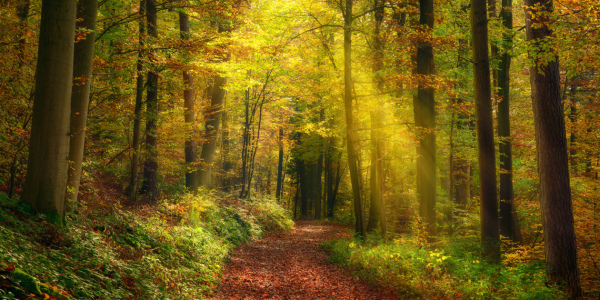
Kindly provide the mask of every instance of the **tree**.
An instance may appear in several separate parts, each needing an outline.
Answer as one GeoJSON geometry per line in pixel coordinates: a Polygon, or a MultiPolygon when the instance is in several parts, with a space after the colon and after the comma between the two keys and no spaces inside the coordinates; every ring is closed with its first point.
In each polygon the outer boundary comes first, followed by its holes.
{"type": "Polygon", "coordinates": [[[79,0],[77,7],[77,22],[76,27],[82,29],[86,29],[84,38],[75,43],[74,50],[74,65],[73,76],[75,81],[72,88],[71,103],[70,142],[69,157],[70,165],[68,174],[66,203],[68,212],[74,210],[76,206],[81,177],[82,165],[83,160],[90,90],[94,51],[95,33],[98,3],[98,0],[79,0]]]}
{"type": "Polygon", "coordinates": [[[35,212],[46,214],[47,218],[53,223],[64,224],[64,207],[68,168],[67,158],[69,151],[69,130],[71,91],[73,80],[73,69],[76,5],[76,0],[49,0],[42,3],[42,16],[40,26],[40,32],[33,111],[33,115],[27,171],[22,197],[23,201],[31,204],[35,212]]]}
{"type": "Polygon", "coordinates": [[[419,22],[422,31],[420,39],[417,44],[416,68],[416,72],[419,77],[418,90],[416,97],[414,97],[414,109],[415,125],[419,131],[419,144],[417,150],[417,193],[419,198],[421,218],[426,227],[427,232],[431,235],[435,235],[437,226],[435,213],[436,197],[436,147],[435,124],[435,107],[433,81],[433,77],[435,68],[434,64],[433,49],[431,43],[428,39],[431,35],[434,24],[434,11],[433,0],[419,0],[420,17],[419,22]]]}
{"type": "Polygon", "coordinates": [[[283,127],[279,127],[278,132],[278,148],[279,146],[278,155],[277,181],[276,192],[276,198],[279,202],[280,201],[283,190],[283,166],[284,162],[283,157],[284,159],[283,136],[283,127]]]}
{"type": "MultiPolygon", "coordinates": [[[[186,188],[195,194],[198,190],[198,179],[196,167],[196,146],[194,130],[195,122],[195,113],[194,104],[195,100],[194,91],[194,83],[193,78],[188,71],[183,71],[183,81],[185,86],[184,93],[184,117],[187,128],[189,128],[189,135],[186,136],[184,149],[185,155],[185,161],[187,166],[186,175],[186,188]]],[[[189,40],[190,36],[189,19],[189,15],[181,11],[179,13],[180,35],[181,39],[185,40],[189,40]]]]}
{"type": "Polygon", "coordinates": [[[512,0],[502,0],[502,9],[500,13],[504,30],[502,37],[505,48],[500,55],[499,66],[497,71],[498,77],[498,111],[497,115],[498,123],[500,174],[499,197],[500,195],[499,213],[500,221],[499,226],[501,235],[505,236],[517,243],[521,242],[521,237],[519,225],[514,206],[512,155],[512,147],[510,125],[510,75],[511,55],[509,51],[512,47],[512,28],[513,24],[512,15],[512,0]]]}
{"type": "Polygon", "coordinates": [[[545,246],[545,253],[548,278],[551,284],[565,284],[571,297],[576,298],[581,296],[581,291],[577,261],[577,251],[575,234],[568,162],[567,143],[563,105],[561,101],[559,65],[558,59],[552,39],[553,33],[549,26],[550,18],[553,12],[553,5],[551,0],[527,0],[526,20],[527,38],[531,50],[529,54],[532,61],[530,72],[531,94],[535,126],[536,148],[538,163],[538,173],[540,184],[540,204],[545,246]]]}
{"type": "Polygon", "coordinates": [[[362,195],[360,185],[361,175],[359,174],[360,170],[357,165],[358,157],[356,130],[354,123],[353,108],[353,102],[352,61],[351,56],[352,46],[352,25],[354,17],[353,14],[353,0],[340,0],[339,3],[342,10],[344,21],[344,101],[346,128],[347,155],[350,172],[355,218],[355,233],[361,237],[365,237],[366,233],[364,222],[362,203],[362,195]]]}
{"type": "Polygon", "coordinates": [[[472,42],[474,73],[474,95],[476,107],[476,124],[478,147],[479,177],[480,183],[480,198],[481,240],[485,257],[492,261],[498,262],[500,258],[500,252],[497,197],[495,152],[491,95],[488,41],[487,17],[485,0],[471,0],[471,14],[472,42]]]}
{"type": "Polygon", "coordinates": [[[137,191],[140,156],[140,132],[143,103],[143,94],[145,89],[143,71],[143,59],[144,53],[143,49],[144,43],[144,37],[146,25],[145,17],[146,7],[146,0],[140,0],[139,9],[138,13],[139,17],[138,25],[139,27],[139,42],[140,48],[138,54],[136,66],[136,98],[134,112],[134,120],[132,142],[132,149],[130,173],[130,180],[126,195],[127,194],[131,198],[135,198],[137,191]]]}
{"type": "MultiPolygon", "coordinates": [[[[146,109],[147,113],[146,126],[146,145],[147,157],[144,166],[144,178],[142,188],[142,192],[147,195],[151,201],[157,201],[159,192],[158,181],[158,149],[157,145],[158,139],[158,133],[157,126],[159,110],[158,95],[158,82],[159,76],[156,66],[155,55],[153,51],[149,51],[149,61],[152,63],[151,68],[148,72],[146,109]]],[[[157,9],[155,0],[146,0],[146,15],[149,37],[158,38],[157,23],[157,9]]]]}

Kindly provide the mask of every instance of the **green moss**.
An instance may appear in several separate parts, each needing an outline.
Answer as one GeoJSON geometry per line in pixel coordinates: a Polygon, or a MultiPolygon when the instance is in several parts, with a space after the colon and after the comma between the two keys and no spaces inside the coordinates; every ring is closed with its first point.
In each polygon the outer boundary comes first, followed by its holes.
{"type": "Polygon", "coordinates": [[[36,279],[30,275],[20,269],[14,269],[16,270],[9,275],[13,276],[15,282],[20,283],[18,284],[28,292],[34,293],[35,294],[40,296],[41,292],[40,288],[36,279]]]}

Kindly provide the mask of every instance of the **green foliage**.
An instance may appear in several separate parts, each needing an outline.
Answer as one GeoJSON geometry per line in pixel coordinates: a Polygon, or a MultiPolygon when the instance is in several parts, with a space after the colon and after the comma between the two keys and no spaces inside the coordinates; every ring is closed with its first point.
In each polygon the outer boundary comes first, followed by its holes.
{"type": "Polygon", "coordinates": [[[69,222],[69,226],[60,228],[28,213],[26,208],[17,199],[7,199],[6,194],[0,193],[0,263],[18,267],[12,275],[26,293],[55,295],[59,300],[70,295],[75,299],[119,299],[134,298],[155,299],[199,299],[211,292],[220,281],[220,275],[230,250],[254,237],[258,237],[266,230],[289,230],[293,224],[288,213],[270,199],[255,199],[250,203],[216,203],[221,200],[214,194],[208,193],[204,196],[185,195],[170,204],[166,202],[160,207],[161,213],[148,216],[141,210],[124,209],[116,203],[107,209],[83,207],[87,216],[80,215],[69,222]]]}
{"type": "Polygon", "coordinates": [[[352,269],[355,275],[377,284],[392,287],[401,297],[477,299],[560,299],[563,295],[560,291],[546,286],[543,261],[522,261],[506,260],[502,266],[489,264],[481,260],[478,238],[467,236],[455,240],[451,242],[441,243],[435,248],[425,248],[418,239],[401,239],[385,242],[380,239],[370,237],[366,243],[353,239],[336,240],[324,243],[324,246],[332,252],[331,260],[335,263],[352,269]]]}

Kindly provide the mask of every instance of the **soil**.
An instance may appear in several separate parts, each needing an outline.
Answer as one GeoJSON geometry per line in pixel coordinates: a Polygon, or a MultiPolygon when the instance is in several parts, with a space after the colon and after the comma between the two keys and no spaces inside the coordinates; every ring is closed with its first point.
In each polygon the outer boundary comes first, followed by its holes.
{"type": "Polygon", "coordinates": [[[224,274],[221,285],[214,299],[371,299],[399,299],[392,292],[377,288],[356,280],[345,269],[328,262],[329,252],[320,246],[320,242],[349,236],[349,227],[340,224],[312,221],[297,221],[295,228],[288,232],[274,232],[259,240],[255,240],[241,247],[233,254],[224,274]]]}

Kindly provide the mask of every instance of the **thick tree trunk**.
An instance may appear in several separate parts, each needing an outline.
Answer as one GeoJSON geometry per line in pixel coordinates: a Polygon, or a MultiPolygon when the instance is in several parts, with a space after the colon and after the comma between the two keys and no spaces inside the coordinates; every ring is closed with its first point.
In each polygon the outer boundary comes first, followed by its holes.
{"type": "Polygon", "coordinates": [[[79,0],[77,10],[77,17],[78,21],[76,27],[91,30],[84,39],[77,42],[74,47],[74,65],[73,76],[75,81],[72,88],[71,105],[70,142],[69,159],[70,165],[68,175],[66,198],[66,211],[72,211],[76,209],[78,195],[81,177],[82,164],[83,160],[89,99],[94,52],[94,47],[98,0],[79,0]]]}
{"type": "MultiPolygon", "coordinates": [[[[193,77],[187,71],[183,71],[183,80],[185,88],[183,93],[184,103],[184,117],[186,128],[190,131],[186,137],[184,147],[186,167],[186,188],[195,195],[198,191],[198,181],[196,163],[196,158],[195,125],[195,101],[193,77]]],[[[189,19],[189,15],[180,11],[179,13],[180,35],[181,39],[185,40],[189,40],[190,36],[189,19]]]]}
{"type": "Polygon", "coordinates": [[[146,21],[144,20],[146,8],[146,0],[140,0],[139,13],[139,42],[140,48],[136,68],[137,73],[136,86],[136,99],[134,111],[134,119],[132,143],[132,151],[130,175],[130,180],[127,192],[128,197],[135,198],[137,194],[137,190],[140,158],[140,137],[141,117],[143,105],[143,95],[145,87],[144,85],[143,66],[143,60],[144,50],[143,52],[145,28],[146,21]]]}
{"type": "Polygon", "coordinates": [[[498,123],[500,174],[500,184],[499,189],[500,203],[499,207],[500,227],[500,234],[509,238],[516,243],[521,243],[521,235],[518,220],[514,206],[512,158],[510,122],[510,74],[511,56],[508,51],[512,48],[512,0],[503,0],[501,14],[504,29],[508,31],[503,34],[503,43],[510,46],[501,54],[498,71],[498,111],[497,115],[498,123]]]}
{"type": "MultiPolygon", "coordinates": [[[[159,112],[158,93],[158,82],[159,76],[155,66],[151,66],[148,72],[147,93],[146,108],[147,106],[146,135],[146,145],[147,157],[144,166],[144,179],[142,187],[142,192],[148,196],[151,202],[155,202],[158,198],[159,194],[158,179],[158,149],[157,145],[158,137],[158,130],[157,125],[159,112]]],[[[146,6],[148,30],[148,35],[154,38],[158,38],[157,23],[157,12],[155,0],[146,0],[146,6]]],[[[151,62],[155,61],[154,55],[151,50],[149,53],[149,59],[151,62]]]]}
{"type": "Polygon", "coordinates": [[[495,153],[493,121],[491,95],[487,23],[486,4],[485,0],[471,0],[471,16],[474,75],[474,82],[476,113],[476,124],[477,132],[480,190],[480,196],[481,240],[485,257],[494,262],[500,262],[500,251],[496,181],[496,174],[495,153]]]}
{"type": "Polygon", "coordinates": [[[211,177],[212,165],[214,161],[214,155],[217,142],[217,138],[225,93],[224,87],[226,83],[227,79],[219,75],[215,75],[213,84],[210,91],[211,99],[211,104],[206,113],[208,120],[205,124],[204,142],[202,146],[201,157],[201,167],[199,170],[199,185],[211,188],[212,186],[211,177]]]}
{"type": "Polygon", "coordinates": [[[283,141],[283,129],[281,126],[279,129],[279,136],[278,143],[279,149],[278,170],[277,177],[276,198],[279,202],[280,201],[282,193],[283,185],[283,160],[284,156],[283,141]]]}
{"type": "Polygon", "coordinates": [[[346,0],[345,3],[344,19],[345,23],[344,30],[344,81],[345,87],[344,98],[344,102],[346,122],[347,146],[347,153],[350,172],[355,218],[355,233],[359,236],[364,238],[366,233],[365,230],[363,213],[361,189],[360,184],[361,178],[359,174],[359,170],[357,164],[358,159],[357,155],[358,149],[356,148],[357,142],[353,113],[353,97],[352,92],[353,88],[352,75],[351,45],[352,41],[353,0],[346,0]]]}
{"type": "Polygon", "coordinates": [[[574,224],[568,163],[567,142],[563,107],[560,94],[560,79],[558,58],[553,49],[541,45],[546,45],[554,34],[548,27],[548,16],[553,14],[552,0],[526,0],[525,4],[530,8],[526,11],[527,21],[527,40],[538,49],[547,49],[532,55],[534,60],[530,70],[530,77],[532,93],[532,102],[535,124],[537,157],[538,161],[538,173],[540,181],[540,191],[541,213],[545,245],[546,263],[549,281],[553,284],[566,285],[567,290],[572,298],[582,297],[577,262],[577,251],[574,224]],[[533,7],[540,7],[535,11],[536,19],[532,20],[533,7]]]}
{"type": "Polygon", "coordinates": [[[34,98],[32,123],[27,171],[22,197],[23,201],[31,204],[35,212],[46,214],[49,221],[59,224],[64,224],[64,207],[68,168],[70,107],[73,77],[74,46],[76,11],[76,0],[48,0],[42,2],[42,10],[34,98]]]}
{"type": "MultiPolygon", "coordinates": [[[[226,191],[230,190],[233,184],[233,177],[231,173],[233,169],[234,164],[230,158],[231,153],[230,144],[229,120],[229,116],[226,110],[224,109],[221,116],[222,122],[222,144],[221,149],[222,163],[221,180],[220,184],[222,190],[226,191]]],[[[225,108],[225,101],[224,106],[225,108]]]]}
{"type": "MultiPolygon", "coordinates": [[[[435,125],[435,107],[433,83],[434,68],[433,47],[429,41],[425,40],[418,43],[417,56],[417,73],[419,76],[418,93],[414,100],[415,120],[415,124],[420,132],[419,143],[417,152],[418,156],[417,161],[418,190],[420,206],[420,216],[427,229],[428,234],[432,236],[436,234],[436,215],[435,211],[436,199],[436,148],[435,125]]],[[[424,25],[429,31],[433,29],[434,21],[434,15],[433,0],[419,0],[420,14],[420,25],[424,25]]],[[[422,39],[426,39],[423,35],[422,39]]]]}

